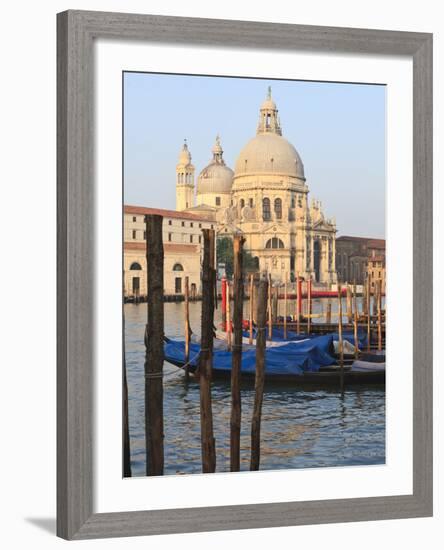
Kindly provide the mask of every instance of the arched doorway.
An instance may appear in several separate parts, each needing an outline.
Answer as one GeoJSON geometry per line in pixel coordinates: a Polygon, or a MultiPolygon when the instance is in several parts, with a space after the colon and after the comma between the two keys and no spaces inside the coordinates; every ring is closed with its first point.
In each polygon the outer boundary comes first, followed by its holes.
{"type": "MultiPolygon", "coordinates": [[[[177,294],[181,294],[182,292],[182,277],[175,276],[175,293],[177,294]]],[[[179,263],[175,263],[173,267],[173,271],[176,272],[180,272],[184,271],[182,264],[179,263]]]]}
{"type": "MultiPolygon", "coordinates": [[[[132,294],[137,297],[140,295],[140,275],[141,274],[137,273],[133,275],[132,275],[131,279],[132,289],[132,294]]],[[[133,262],[130,267],[130,271],[134,271],[138,272],[142,270],[142,269],[141,265],[137,262],[133,262]]]]}
{"type": "Polygon", "coordinates": [[[314,263],[315,281],[318,282],[320,281],[320,275],[321,253],[321,244],[320,240],[316,239],[314,241],[314,245],[313,252],[314,256],[313,261],[314,263]]]}

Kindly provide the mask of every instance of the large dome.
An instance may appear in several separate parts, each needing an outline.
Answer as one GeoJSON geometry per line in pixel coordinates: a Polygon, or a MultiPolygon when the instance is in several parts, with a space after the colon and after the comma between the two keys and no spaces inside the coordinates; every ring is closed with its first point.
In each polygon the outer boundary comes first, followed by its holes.
{"type": "Polygon", "coordinates": [[[236,162],[235,169],[235,176],[241,176],[247,174],[280,174],[305,179],[303,163],[296,149],[287,140],[277,133],[260,133],[250,140],[242,150],[236,162]]]}
{"type": "Polygon", "coordinates": [[[229,167],[223,164],[212,162],[199,173],[197,185],[197,194],[220,193],[230,193],[232,185],[234,172],[229,167]]]}

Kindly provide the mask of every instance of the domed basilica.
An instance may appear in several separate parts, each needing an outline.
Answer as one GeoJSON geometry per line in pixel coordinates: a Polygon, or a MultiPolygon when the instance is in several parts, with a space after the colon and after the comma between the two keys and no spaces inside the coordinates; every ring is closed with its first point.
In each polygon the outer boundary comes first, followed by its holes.
{"type": "Polygon", "coordinates": [[[302,161],[296,149],[283,136],[277,107],[273,99],[269,87],[266,99],[261,105],[256,135],[247,143],[238,156],[234,171],[225,164],[221,143],[218,136],[212,150],[212,161],[198,174],[195,196],[195,169],[191,161],[191,154],[185,141],[176,170],[176,210],[199,214],[216,222],[217,237],[230,236],[239,232],[245,239],[245,247],[258,261],[260,271],[268,271],[275,281],[293,278],[297,275],[325,284],[335,283],[337,279],[335,268],[335,242],[336,228],[334,219],[325,219],[319,200],[308,201],[308,190],[302,161]]]}

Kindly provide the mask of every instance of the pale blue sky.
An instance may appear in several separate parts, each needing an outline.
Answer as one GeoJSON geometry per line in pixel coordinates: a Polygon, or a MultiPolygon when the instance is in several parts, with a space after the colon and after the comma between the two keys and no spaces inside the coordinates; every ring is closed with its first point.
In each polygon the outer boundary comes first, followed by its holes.
{"type": "Polygon", "coordinates": [[[226,163],[233,168],[237,157],[243,146],[255,135],[260,105],[266,95],[268,85],[272,85],[272,94],[279,110],[283,134],[297,149],[302,159],[311,197],[321,200],[327,217],[336,216],[338,235],[352,235],[385,238],[385,86],[331,83],[136,73],[124,73],[124,199],[126,204],[175,209],[175,167],[185,137],[187,141],[197,173],[211,160],[211,151],[216,135],[220,134],[226,163]]]}

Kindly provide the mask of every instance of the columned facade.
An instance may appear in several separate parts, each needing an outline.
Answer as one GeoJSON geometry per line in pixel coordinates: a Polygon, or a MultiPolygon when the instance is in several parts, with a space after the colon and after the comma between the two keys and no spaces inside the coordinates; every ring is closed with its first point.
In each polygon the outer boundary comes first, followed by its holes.
{"type": "MultiPolygon", "coordinates": [[[[276,281],[299,276],[326,285],[337,282],[335,266],[335,242],[336,228],[334,220],[325,218],[319,201],[308,201],[309,189],[307,185],[302,161],[294,146],[283,137],[278,110],[269,88],[267,97],[260,107],[256,134],[241,151],[237,159],[234,172],[224,164],[222,148],[218,137],[212,151],[214,160],[199,174],[197,192],[197,208],[211,210],[217,223],[218,236],[240,233],[245,237],[245,248],[259,261],[259,269],[268,271],[276,281]]],[[[191,212],[197,209],[189,207],[191,212]]]]}

